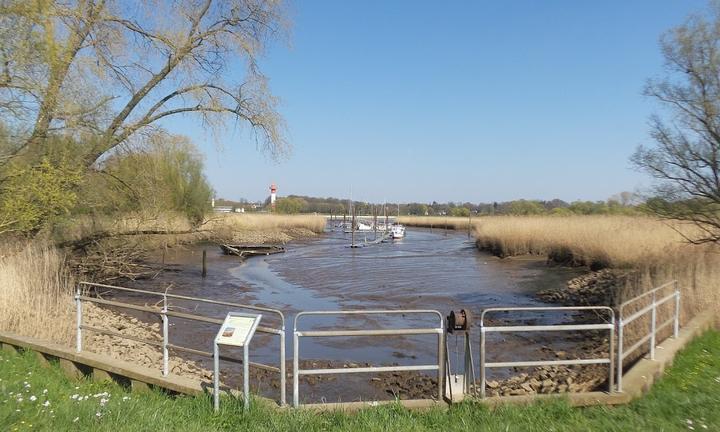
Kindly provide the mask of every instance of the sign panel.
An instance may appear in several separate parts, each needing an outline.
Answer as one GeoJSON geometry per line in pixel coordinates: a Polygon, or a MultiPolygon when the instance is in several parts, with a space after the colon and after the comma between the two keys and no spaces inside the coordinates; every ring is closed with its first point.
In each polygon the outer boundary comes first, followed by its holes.
{"type": "Polygon", "coordinates": [[[262,314],[251,314],[230,312],[226,317],[224,322],[214,341],[218,344],[241,347],[247,345],[252,337],[261,319],[262,314]]]}

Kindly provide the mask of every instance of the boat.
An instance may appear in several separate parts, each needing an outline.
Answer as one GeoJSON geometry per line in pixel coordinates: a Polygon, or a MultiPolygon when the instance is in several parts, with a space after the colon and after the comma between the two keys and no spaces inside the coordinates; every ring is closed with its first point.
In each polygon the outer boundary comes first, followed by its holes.
{"type": "Polygon", "coordinates": [[[391,228],[391,235],[393,239],[400,239],[404,237],[405,235],[405,228],[403,225],[399,224],[393,224],[391,228]]]}
{"type": "Polygon", "coordinates": [[[285,252],[285,247],[278,245],[269,245],[225,244],[220,244],[219,247],[225,255],[235,255],[243,258],[253,256],[259,256],[268,255],[285,252]]]}

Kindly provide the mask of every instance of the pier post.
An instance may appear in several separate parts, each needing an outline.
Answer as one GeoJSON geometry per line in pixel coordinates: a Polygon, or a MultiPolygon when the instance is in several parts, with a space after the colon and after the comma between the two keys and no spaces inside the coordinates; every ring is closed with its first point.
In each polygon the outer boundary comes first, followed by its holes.
{"type": "Polygon", "coordinates": [[[204,279],[207,275],[207,262],[206,264],[207,257],[207,253],[205,249],[203,249],[202,258],[202,276],[204,279]]]}

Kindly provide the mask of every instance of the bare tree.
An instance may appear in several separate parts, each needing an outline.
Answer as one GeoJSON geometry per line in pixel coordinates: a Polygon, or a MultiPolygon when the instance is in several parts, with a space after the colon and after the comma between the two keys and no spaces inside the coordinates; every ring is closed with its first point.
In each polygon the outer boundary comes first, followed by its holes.
{"type": "Polygon", "coordinates": [[[266,79],[258,68],[257,59],[268,39],[284,30],[283,6],[280,0],[210,0],[146,1],[94,0],[46,1],[0,0],[0,35],[3,39],[0,55],[0,112],[11,113],[16,127],[22,135],[10,157],[41,154],[43,143],[49,135],[61,131],[68,133],[89,132],[98,137],[87,151],[86,164],[90,166],[134,135],[158,123],[161,119],[184,114],[195,114],[208,126],[219,126],[228,121],[248,124],[255,134],[258,145],[275,155],[286,150],[282,120],[276,109],[277,102],[268,89],[266,79]]]}
{"type": "Polygon", "coordinates": [[[644,93],[657,101],[666,109],[664,116],[655,115],[650,118],[651,136],[657,144],[653,148],[640,146],[631,158],[633,164],[656,179],[655,198],[648,201],[649,208],[663,218],[689,222],[698,227],[700,233],[687,239],[694,243],[720,242],[720,3],[713,3],[709,14],[691,16],[681,25],[670,30],[660,39],[667,73],[663,79],[649,81],[644,93]]]}

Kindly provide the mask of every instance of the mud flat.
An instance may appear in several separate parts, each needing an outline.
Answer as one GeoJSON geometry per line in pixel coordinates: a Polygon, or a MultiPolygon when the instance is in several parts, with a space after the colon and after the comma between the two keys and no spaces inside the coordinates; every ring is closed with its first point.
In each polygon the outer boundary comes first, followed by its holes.
{"type": "MultiPolygon", "coordinates": [[[[232,239],[239,243],[279,243],[284,238],[294,238],[284,254],[251,258],[243,262],[222,254],[215,245],[196,245],[171,248],[150,258],[156,263],[162,261],[168,271],[159,272],[154,279],[119,284],[148,290],[163,291],[169,288],[172,293],[281,309],[285,313],[287,328],[292,329],[293,315],[302,310],[394,309],[438,309],[444,314],[456,308],[469,308],[477,314],[484,308],[496,306],[544,306],[556,301],[539,297],[538,293],[566,284],[585,272],[581,268],[549,267],[541,257],[502,260],[480,252],[465,233],[409,229],[404,240],[353,250],[346,247],[350,237],[336,231],[317,237],[309,231],[249,234],[232,239]],[[202,279],[200,264],[203,249],[207,250],[208,276],[202,279]]],[[[432,364],[437,353],[435,338],[411,337],[383,338],[336,338],[302,339],[302,368],[349,367],[353,365],[432,364]]],[[[301,382],[302,401],[414,398],[431,398],[437,395],[435,375],[409,372],[393,373],[323,376],[304,376],[301,382]]],[[[491,370],[488,378],[491,383],[498,382],[499,393],[530,387],[538,392],[581,391],[605,379],[600,369],[595,377],[569,368],[567,372],[555,369],[534,371],[491,370]],[[555,386],[542,385],[544,381],[557,377],[555,386]],[[515,376],[523,373],[528,376],[519,381],[515,376]]],[[[524,336],[508,335],[493,342],[488,361],[493,361],[493,355],[514,358],[537,358],[543,354],[557,359],[563,353],[574,357],[588,340],[573,336],[558,341],[546,335],[532,340],[524,336]]],[[[217,326],[171,320],[171,342],[180,345],[207,351],[217,326]]],[[[389,324],[393,326],[418,325],[417,319],[408,316],[395,323],[367,317],[354,319],[306,320],[301,323],[302,328],[374,328],[389,324]]],[[[129,358],[139,357],[158,368],[162,361],[158,349],[126,342],[105,352],[129,358]]],[[[276,365],[278,356],[276,340],[259,334],[254,342],[251,360],[276,365]]],[[[253,389],[269,396],[279,388],[279,375],[251,368],[253,389]]],[[[183,354],[188,363],[178,363],[176,370],[206,379],[212,364],[206,359],[183,354]]],[[[227,363],[224,380],[230,385],[238,381],[240,368],[227,363]]],[[[220,307],[202,307],[202,315],[222,318],[229,309],[220,307]]],[[[556,323],[567,318],[542,315],[528,320],[538,323],[556,323]]],[[[120,327],[130,320],[153,322],[154,317],[126,314],[120,327]]],[[[119,345],[119,340],[104,338],[98,344],[119,345]]],[[[119,299],[134,303],[152,301],[143,298],[119,299]]],[[[286,353],[292,353],[291,337],[287,337],[286,353]]],[[[437,317],[431,318],[430,326],[437,326],[437,317]]],[[[448,345],[454,349],[454,339],[449,338],[448,345]]],[[[288,362],[288,384],[292,370],[288,362]]]]}

